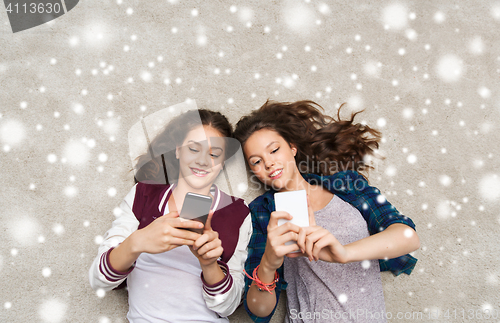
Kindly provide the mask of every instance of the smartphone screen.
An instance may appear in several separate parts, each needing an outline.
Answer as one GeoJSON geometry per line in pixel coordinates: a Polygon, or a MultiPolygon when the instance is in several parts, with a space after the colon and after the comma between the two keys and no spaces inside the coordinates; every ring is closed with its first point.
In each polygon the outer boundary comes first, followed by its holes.
{"type": "MultiPolygon", "coordinates": [[[[278,221],[278,225],[281,225],[287,222],[291,222],[301,227],[305,227],[309,226],[309,219],[307,201],[307,195],[305,190],[300,190],[296,191],[292,191],[275,193],[275,203],[276,211],[284,211],[289,213],[293,218],[292,220],[280,219],[278,221]]],[[[294,241],[289,241],[284,244],[289,245],[294,243],[294,241]]]]}
{"type": "MultiPolygon", "coordinates": [[[[185,197],[183,205],[180,214],[181,218],[200,222],[205,225],[209,214],[212,203],[212,197],[204,195],[188,192],[185,197]]],[[[203,228],[201,229],[188,229],[197,232],[201,234],[203,232],[203,228]]]]}

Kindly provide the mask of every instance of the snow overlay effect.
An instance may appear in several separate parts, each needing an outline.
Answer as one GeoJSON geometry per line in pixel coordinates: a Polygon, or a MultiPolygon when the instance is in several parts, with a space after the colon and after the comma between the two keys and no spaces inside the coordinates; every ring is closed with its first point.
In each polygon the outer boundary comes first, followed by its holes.
{"type": "MultiPolygon", "coordinates": [[[[1,322],[126,322],[127,291],[93,291],[88,284],[88,270],[106,231],[121,211],[117,207],[134,183],[126,132],[141,118],[192,97],[200,107],[222,111],[232,123],[270,99],[284,101],[311,99],[322,105],[330,115],[336,115],[338,107],[345,102],[341,117],[363,110],[355,120],[381,130],[383,135],[378,153],[386,159],[374,159],[375,168],[370,174],[370,183],[381,190],[380,199],[387,200],[415,222],[422,248],[414,253],[419,260],[413,274],[396,278],[384,272],[383,278],[387,311],[428,313],[452,311],[499,311],[500,256],[500,166],[499,162],[500,70],[500,1],[421,2],[399,0],[382,2],[354,1],[343,3],[309,0],[284,0],[268,2],[154,1],[81,1],[71,12],[45,25],[12,34],[6,14],[0,14],[0,142],[2,193],[0,201],[2,232],[0,236],[1,322]]],[[[231,189],[249,202],[261,193],[243,175],[231,189]]],[[[250,322],[242,308],[229,318],[235,322],[250,322]]],[[[286,309],[281,302],[273,322],[281,322],[286,309]]],[[[336,295],[340,303],[350,302],[346,294],[336,295]]],[[[360,262],[367,269],[370,262],[360,262]]]]}

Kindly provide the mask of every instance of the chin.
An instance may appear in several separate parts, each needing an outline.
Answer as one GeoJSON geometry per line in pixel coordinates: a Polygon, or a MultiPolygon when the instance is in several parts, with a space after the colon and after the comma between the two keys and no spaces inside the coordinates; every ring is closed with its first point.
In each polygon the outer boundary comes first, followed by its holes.
{"type": "Polygon", "coordinates": [[[190,178],[186,179],[186,181],[192,188],[197,189],[201,189],[208,186],[209,187],[212,185],[215,180],[216,179],[209,178],[211,179],[205,178],[198,178],[193,175],[194,176],[190,176],[190,178]]]}

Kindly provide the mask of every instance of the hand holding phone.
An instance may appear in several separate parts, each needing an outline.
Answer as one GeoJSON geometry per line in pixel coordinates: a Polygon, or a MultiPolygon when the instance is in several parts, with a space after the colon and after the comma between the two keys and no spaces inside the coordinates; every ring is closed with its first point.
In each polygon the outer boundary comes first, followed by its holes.
{"type": "MultiPolygon", "coordinates": [[[[188,220],[198,221],[204,224],[205,226],[212,203],[212,197],[204,195],[188,192],[185,197],[183,205],[180,214],[180,218],[188,220]]],[[[203,228],[199,229],[187,229],[196,232],[203,235],[203,228]]]]}

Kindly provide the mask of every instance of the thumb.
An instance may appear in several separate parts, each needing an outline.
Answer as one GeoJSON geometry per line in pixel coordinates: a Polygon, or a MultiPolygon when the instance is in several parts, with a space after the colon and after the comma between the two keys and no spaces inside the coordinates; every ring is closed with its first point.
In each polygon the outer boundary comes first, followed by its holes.
{"type": "Polygon", "coordinates": [[[309,226],[315,226],[316,224],[315,220],[314,213],[312,206],[310,202],[309,195],[307,195],[308,212],[309,218],[309,226]]]}
{"type": "Polygon", "coordinates": [[[210,231],[212,230],[211,226],[211,222],[213,217],[214,211],[212,210],[211,209],[208,215],[207,220],[205,224],[204,230],[210,231]]]}

